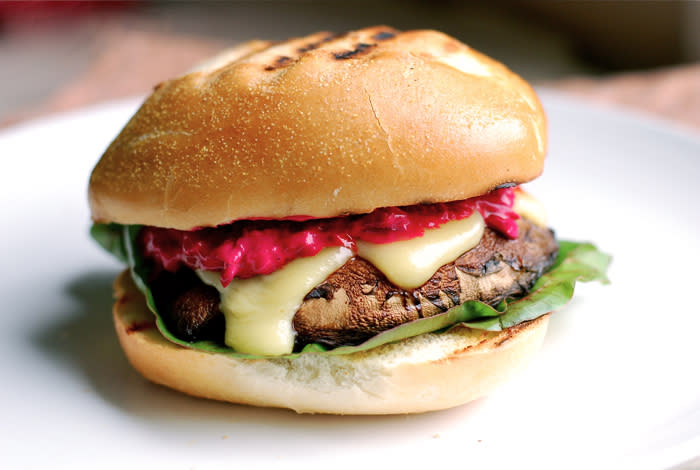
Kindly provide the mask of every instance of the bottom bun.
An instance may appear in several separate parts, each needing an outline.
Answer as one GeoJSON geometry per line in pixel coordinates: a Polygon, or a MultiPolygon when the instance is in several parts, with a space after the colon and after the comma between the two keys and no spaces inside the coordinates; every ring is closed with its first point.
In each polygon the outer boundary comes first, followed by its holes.
{"type": "Polygon", "coordinates": [[[116,302],[114,306],[114,322],[121,344],[131,364],[149,380],[198,397],[258,406],[289,408],[301,413],[362,414],[416,413],[453,407],[484,396],[524,366],[538,350],[546,331],[549,314],[498,333],[461,327],[439,334],[426,334],[358,353],[334,356],[306,353],[297,358],[243,359],[181,347],[166,340],[156,328],[153,314],[148,310],[143,297],[126,270],[115,281],[116,302]]]}

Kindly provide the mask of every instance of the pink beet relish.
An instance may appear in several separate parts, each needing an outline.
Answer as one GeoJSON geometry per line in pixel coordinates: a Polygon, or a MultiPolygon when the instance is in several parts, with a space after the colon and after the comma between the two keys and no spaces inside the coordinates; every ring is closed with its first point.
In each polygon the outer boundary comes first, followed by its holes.
{"type": "Polygon", "coordinates": [[[398,207],[379,208],[368,214],[319,219],[297,216],[279,220],[239,220],[223,226],[185,231],[145,226],[139,235],[144,256],[153,260],[158,267],[174,272],[184,266],[195,269],[221,272],[221,284],[226,287],[235,277],[246,278],[274,272],[296,258],[312,256],[328,246],[344,246],[356,252],[356,239],[379,244],[421,237],[426,229],[436,228],[447,222],[467,218],[476,210],[482,215],[487,226],[512,239],[517,238],[519,217],[513,210],[515,188],[501,188],[482,196],[459,201],[398,207]]]}

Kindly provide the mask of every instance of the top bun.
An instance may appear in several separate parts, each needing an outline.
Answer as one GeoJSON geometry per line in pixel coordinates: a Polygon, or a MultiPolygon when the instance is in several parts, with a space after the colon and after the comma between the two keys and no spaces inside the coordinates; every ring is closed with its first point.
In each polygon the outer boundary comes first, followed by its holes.
{"type": "Polygon", "coordinates": [[[374,27],[339,35],[323,32],[281,43],[254,41],[224,52],[184,76],[160,84],[101,157],[90,179],[89,198],[94,221],[140,224],[181,229],[218,225],[245,218],[280,218],[298,215],[323,217],[369,212],[378,207],[458,200],[480,195],[502,184],[527,182],[542,172],[546,143],[546,124],[542,107],[530,85],[502,65],[450,37],[435,31],[399,32],[387,27],[374,27]]]}

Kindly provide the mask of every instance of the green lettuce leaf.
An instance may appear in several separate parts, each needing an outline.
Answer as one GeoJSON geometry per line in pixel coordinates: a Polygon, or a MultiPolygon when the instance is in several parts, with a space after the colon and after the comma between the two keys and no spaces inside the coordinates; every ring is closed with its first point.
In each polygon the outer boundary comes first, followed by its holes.
{"type": "Polygon", "coordinates": [[[108,224],[93,224],[90,230],[90,235],[103,249],[112,254],[122,262],[126,264],[128,261],[125,247],[123,241],[123,226],[118,224],[110,223],[108,224]]]}
{"type": "MultiPolygon", "coordinates": [[[[356,346],[344,346],[329,350],[319,344],[308,344],[301,352],[277,357],[292,358],[308,352],[331,355],[348,354],[371,349],[389,343],[426,333],[439,333],[457,325],[463,325],[471,328],[492,331],[498,331],[539,317],[562,307],[572,298],[576,282],[598,281],[607,284],[606,272],[611,258],[591,244],[568,241],[559,241],[559,250],[557,258],[551,269],[539,278],[528,295],[521,298],[503,301],[495,308],[477,301],[469,301],[440,314],[406,323],[381,333],[356,346]]],[[[91,230],[91,235],[103,248],[128,264],[135,283],[145,296],[148,306],[156,318],[156,325],[165,338],[184,347],[245,358],[262,358],[263,356],[239,353],[224,345],[211,341],[188,342],[175,337],[168,329],[155,304],[152,293],[145,280],[148,279],[148,266],[136,248],[136,238],[141,227],[137,225],[95,224],[91,230]]]]}

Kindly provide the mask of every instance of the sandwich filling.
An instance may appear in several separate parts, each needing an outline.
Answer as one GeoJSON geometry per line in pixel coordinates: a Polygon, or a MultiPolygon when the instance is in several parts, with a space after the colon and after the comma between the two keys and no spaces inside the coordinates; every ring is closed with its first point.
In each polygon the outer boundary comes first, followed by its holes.
{"type": "Polygon", "coordinates": [[[449,222],[467,219],[475,212],[479,213],[487,226],[512,239],[517,238],[519,216],[513,209],[516,191],[512,188],[502,188],[479,197],[445,203],[379,208],[368,214],[324,219],[314,219],[304,216],[295,216],[281,221],[259,220],[238,221],[228,225],[189,231],[148,227],[142,229],[141,242],[144,256],[153,260],[157,267],[173,272],[185,266],[191,269],[220,272],[221,285],[225,287],[235,278],[243,279],[273,273],[297,258],[313,256],[326,247],[343,246],[355,252],[359,250],[358,241],[363,241],[366,251],[371,251],[370,244],[381,245],[420,237],[428,230],[437,228],[449,222]]]}
{"type": "Polygon", "coordinates": [[[139,236],[144,255],[152,260],[158,274],[153,293],[177,335],[185,340],[218,339],[239,352],[264,355],[287,354],[311,342],[333,347],[356,343],[408,321],[440,313],[467,300],[481,300],[493,306],[509,295],[523,295],[555,258],[557,247],[551,232],[536,223],[543,223],[541,206],[520,189],[502,188],[478,198],[450,203],[379,209],[367,215],[308,221],[301,217],[283,221],[246,221],[212,229],[183,231],[145,227],[139,236]],[[463,257],[473,252],[481,254],[476,271],[463,257]],[[520,221],[515,209],[523,210],[529,220],[520,221]],[[484,239],[491,241],[484,249],[484,239]]]}

